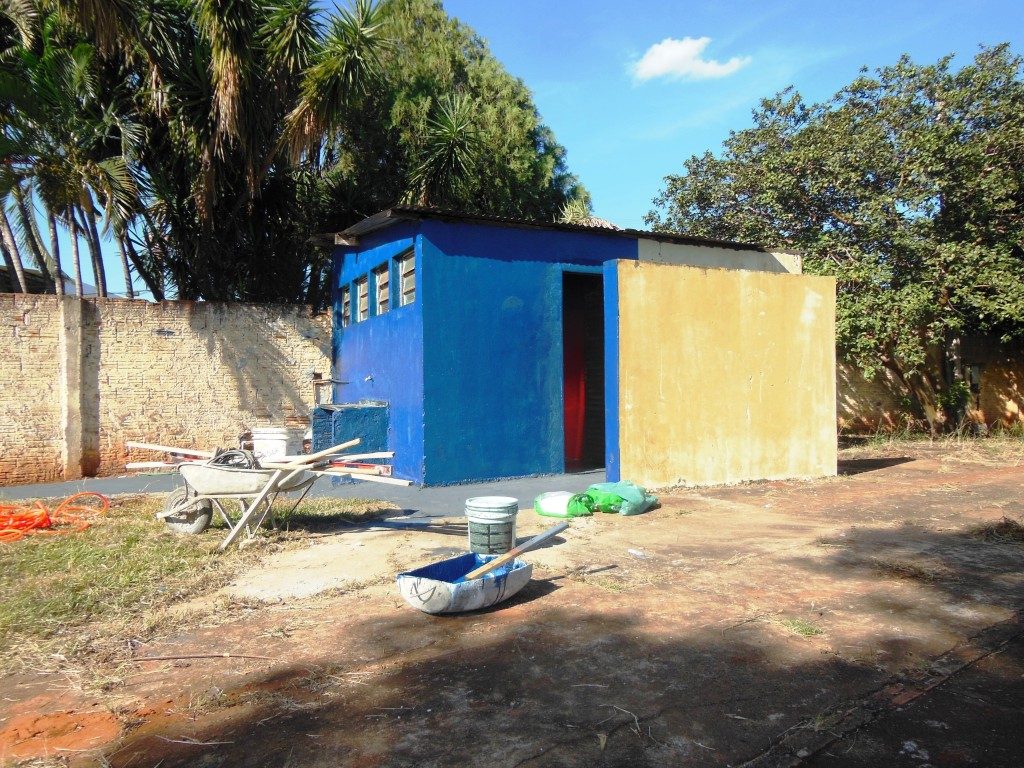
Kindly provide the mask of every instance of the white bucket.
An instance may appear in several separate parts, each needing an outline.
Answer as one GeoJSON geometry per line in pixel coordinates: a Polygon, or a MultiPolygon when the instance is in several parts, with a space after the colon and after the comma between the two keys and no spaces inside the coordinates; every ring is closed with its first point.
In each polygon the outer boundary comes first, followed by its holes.
{"type": "Polygon", "coordinates": [[[466,499],[465,509],[468,522],[470,551],[482,554],[502,554],[514,548],[516,539],[516,519],[518,511],[518,499],[510,497],[496,496],[485,496],[466,499]]]}
{"type": "Polygon", "coordinates": [[[253,452],[260,461],[271,461],[281,459],[286,456],[300,454],[302,449],[301,431],[282,427],[264,427],[251,429],[253,452]]]}

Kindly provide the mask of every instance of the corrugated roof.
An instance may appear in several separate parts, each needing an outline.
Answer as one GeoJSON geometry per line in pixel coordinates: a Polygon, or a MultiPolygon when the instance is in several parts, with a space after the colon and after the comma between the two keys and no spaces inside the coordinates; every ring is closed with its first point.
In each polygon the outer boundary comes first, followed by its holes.
{"type": "Polygon", "coordinates": [[[435,220],[511,227],[515,228],[592,233],[601,235],[634,239],[640,238],[671,243],[726,248],[736,250],[767,251],[760,245],[693,236],[629,229],[613,229],[603,226],[591,226],[553,222],[530,221],[498,216],[458,212],[411,206],[395,206],[368,217],[339,233],[342,238],[352,240],[403,221],[435,220]]]}

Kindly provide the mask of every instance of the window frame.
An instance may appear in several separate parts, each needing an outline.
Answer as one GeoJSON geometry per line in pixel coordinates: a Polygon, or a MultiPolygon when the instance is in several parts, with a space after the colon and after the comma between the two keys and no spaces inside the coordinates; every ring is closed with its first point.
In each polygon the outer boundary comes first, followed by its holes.
{"type": "Polygon", "coordinates": [[[414,303],[416,299],[416,262],[414,250],[411,249],[395,257],[394,262],[398,288],[398,306],[403,307],[414,303]],[[406,277],[411,278],[411,288],[406,289],[406,277]]]}
{"type": "Polygon", "coordinates": [[[369,280],[367,274],[354,281],[353,285],[355,289],[356,299],[355,323],[365,322],[370,317],[369,286],[369,280]]]}
{"type": "Polygon", "coordinates": [[[352,294],[351,285],[347,284],[341,287],[340,312],[340,323],[342,328],[348,328],[352,323],[352,304],[351,300],[352,294]]]}
{"type": "Polygon", "coordinates": [[[390,260],[372,270],[374,286],[374,315],[378,316],[387,313],[391,307],[391,299],[390,283],[391,273],[390,260]],[[385,296],[381,296],[382,286],[385,292],[385,296]],[[382,283],[381,277],[385,278],[382,283]]]}

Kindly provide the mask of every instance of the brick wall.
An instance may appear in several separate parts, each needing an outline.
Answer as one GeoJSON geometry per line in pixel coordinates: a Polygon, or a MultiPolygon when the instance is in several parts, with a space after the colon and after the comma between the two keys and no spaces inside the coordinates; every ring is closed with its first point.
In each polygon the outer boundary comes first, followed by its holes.
{"type": "MultiPolygon", "coordinates": [[[[996,428],[1007,428],[1024,424],[1024,344],[1003,344],[993,337],[968,337],[963,340],[961,357],[965,369],[976,365],[980,372],[980,387],[972,395],[967,415],[974,422],[996,428]]],[[[837,418],[841,431],[856,433],[905,427],[908,411],[904,393],[892,374],[884,371],[871,381],[865,379],[856,366],[840,359],[837,364],[837,418]]]]}
{"type": "Polygon", "coordinates": [[[60,306],[54,296],[0,294],[0,419],[0,484],[17,484],[59,478],[62,472],[60,420],[61,409],[58,368],[60,357],[60,306]]]}
{"type": "Polygon", "coordinates": [[[121,473],[126,461],[157,459],[157,454],[124,450],[126,440],[204,448],[237,445],[238,433],[255,426],[307,426],[312,402],[312,374],[330,375],[330,321],[327,315],[311,317],[308,307],[187,302],[154,303],[113,299],[65,300],[64,316],[77,311],[69,325],[71,368],[62,378],[60,352],[61,300],[53,296],[0,296],[0,324],[10,342],[2,351],[0,423],[20,422],[16,429],[0,436],[0,485],[56,479],[65,475],[61,454],[68,449],[66,437],[80,446],[69,454],[66,476],[121,473]],[[61,398],[68,403],[68,424],[61,425],[61,398]]]}
{"type": "Polygon", "coordinates": [[[883,371],[872,380],[866,379],[857,366],[839,358],[837,362],[837,401],[836,406],[838,427],[841,432],[856,433],[873,432],[879,430],[885,431],[904,426],[906,409],[901,388],[891,373],[883,371]]]}

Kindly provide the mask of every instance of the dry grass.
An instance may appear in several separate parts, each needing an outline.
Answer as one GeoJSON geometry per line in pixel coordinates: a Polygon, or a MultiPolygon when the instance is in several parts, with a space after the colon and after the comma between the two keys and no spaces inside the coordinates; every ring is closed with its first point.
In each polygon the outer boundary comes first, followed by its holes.
{"type": "Polygon", "coordinates": [[[310,531],[320,531],[390,511],[389,505],[367,500],[320,499],[305,501],[293,514],[283,515],[291,504],[279,502],[283,531],[265,531],[241,552],[236,547],[220,555],[215,551],[224,536],[223,522],[197,536],[172,535],[154,515],[162,506],[163,496],[135,496],[113,499],[109,513],[83,532],[58,536],[32,535],[16,542],[0,544],[0,674],[27,669],[51,669],[72,660],[115,663],[127,658],[133,641],[144,641],[172,625],[200,619],[191,615],[171,616],[166,609],[224,584],[244,569],[257,566],[262,555],[308,539],[310,531]]]}
{"type": "Polygon", "coordinates": [[[858,444],[840,449],[840,459],[905,457],[929,457],[957,463],[976,463],[996,466],[1017,465],[1024,464],[1024,437],[1014,431],[997,431],[988,436],[979,437],[954,434],[933,438],[928,435],[902,432],[894,435],[879,434],[865,437],[858,444]]]}
{"type": "Polygon", "coordinates": [[[974,529],[970,533],[973,537],[988,541],[1005,543],[1010,542],[1024,544],[1024,525],[1013,519],[1004,516],[1000,521],[974,529]]]}
{"type": "Polygon", "coordinates": [[[808,621],[797,618],[792,619],[781,619],[777,621],[779,625],[791,632],[805,638],[808,638],[824,634],[822,630],[808,621]]]}
{"type": "Polygon", "coordinates": [[[886,561],[874,559],[871,564],[875,571],[885,576],[898,579],[909,580],[926,583],[931,583],[949,576],[939,568],[926,568],[921,565],[907,561],[886,561]]]}

